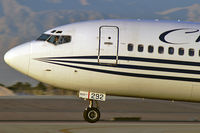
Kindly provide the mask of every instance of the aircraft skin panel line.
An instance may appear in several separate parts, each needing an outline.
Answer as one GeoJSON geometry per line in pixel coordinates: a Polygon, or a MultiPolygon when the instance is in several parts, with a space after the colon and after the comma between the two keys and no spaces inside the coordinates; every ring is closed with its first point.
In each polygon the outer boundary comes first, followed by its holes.
{"type": "Polygon", "coordinates": [[[4,60],[8,65],[22,73],[42,82],[61,88],[77,91],[83,97],[89,95],[86,99],[90,100],[88,108],[84,110],[83,115],[85,120],[92,123],[98,121],[100,117],[100,113],[98,107],[94,107],[93,101],[96,101],[107,95],[147,98],[195,102],[200,102],[200,23],[187,22],[165,21],[135,20],[110,20],[98,20],[74,23],[56,27],[45,32],[37,39],[23,44],[9,50],[4,56],[4,60]]]}

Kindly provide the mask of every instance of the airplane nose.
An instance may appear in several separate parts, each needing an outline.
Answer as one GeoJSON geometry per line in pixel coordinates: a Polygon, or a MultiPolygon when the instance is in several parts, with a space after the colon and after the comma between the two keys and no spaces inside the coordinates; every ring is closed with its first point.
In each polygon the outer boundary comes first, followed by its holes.
{"type": "Polygon", "coordinates": [[[11,67],[25,74],[28,74],[29,69],[29,65],[30,51],[31,44],[30,43],[26,43],[21,45],[20,45],[9,50],[4,56],[4,61],[11,67]]]}

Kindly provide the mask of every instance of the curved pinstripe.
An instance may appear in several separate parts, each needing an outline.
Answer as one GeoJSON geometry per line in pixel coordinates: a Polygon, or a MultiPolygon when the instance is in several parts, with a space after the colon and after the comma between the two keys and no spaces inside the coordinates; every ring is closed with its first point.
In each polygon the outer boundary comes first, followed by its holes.
{"type": "MultiPolygon", "coordinates": [[[[199,82],[200,82],[200,78],[182,77],[171,76],[161,75],[143,74],[126,72],[122,72],[110,70],[101,69],[85,67],[79,66],[78,64],[88,65],[99,66],[109,67],[118,68],[132,69],[143,70],[159,71],[166,72],[180,73],[189,74],[200,74],[200,71],[196,70],[177,69],[173,68],[165,68],[159,67],[143,66],[135,65],[117,64],[115,65],[101,64],[97,62],[75,61],[63,60],[66,59],[96,59],[99,57],[97,56],[76,56],[72,57],[51,57],[39,58],[35,59],[37,60],[53,64],[63,66],[81,69],[91,71],[104,73],[118,75],[147,78],[160,79],[175,80],[180,81],[199,82]],[[69,63],[72,63],[77,65],[69,65],[69,63]]],[[[200,66],[200,63],[196,62],[179,61],[173,60],[166,60],[158,59],[146,58],[132,57],[118,56],[119,60],[126,60],[148,62],[155,63],[170,64],[183,65],[196,66],[200,66]]],[[[102,56],[99,58],[104,59],[114,59],[117,57],[113,56],[102,56]]]]}

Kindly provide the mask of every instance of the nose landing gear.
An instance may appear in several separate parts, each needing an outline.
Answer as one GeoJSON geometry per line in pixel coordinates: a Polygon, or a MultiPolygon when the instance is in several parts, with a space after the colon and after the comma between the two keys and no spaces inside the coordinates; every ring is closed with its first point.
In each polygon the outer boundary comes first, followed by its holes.
{"type": "Polygon", "coordinates": [[[96,100],[95,103],[96,101],[96,107],[93,107],[93,100],[89,100],[89,107],[88,107],[84,110],[83,115],[84,118],[87,122],[94,123],[98,121],[99,121],[100,117],[100,112],[98,108],[98,104],[96,100]]]}
{"type": "Polygon", "coordinates": [[[100,113],[98,105],[98,102],[96,101],[106,101],[106,94],[104,93],[86,92],[88,91],[79,91],[79,97],[85,99],[85,100],[89,100],[89,106],[85,109],[83,113],[83,118],[84,116],[85,121],[92,123],[94,123],[98,121],[99,121],[100,117],[100,113]],[[95,100],[95,104],[96,106],[94,107],[94,102],[95,100]]]}

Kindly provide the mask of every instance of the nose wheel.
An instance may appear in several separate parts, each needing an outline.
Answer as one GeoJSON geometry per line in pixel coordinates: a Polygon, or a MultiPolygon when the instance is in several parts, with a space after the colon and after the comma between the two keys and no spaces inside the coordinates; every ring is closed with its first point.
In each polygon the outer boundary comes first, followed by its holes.
{"type": "Polygon", "coordinates": [[[83,118],[84,116],[85,121],[92,123],[94,123],[98,121],[99,121],[100,117],[100,112],[98,108],[98,105],[97,100],[96,102],[95,100],[96,104],[97,107],[93,107],[93,100],[89,100],[89,107],[86,108],[83,113],[83,118]]]}
{"type": "Polygon", "coordinates": [[[99,121],[100,117],[100,113],[98,105],[98,102],[96,101],[106,101],[106,94],[104,93],[98,93],[87,91],[79,91],[79,97],[89,101],[89,106],[85,109],[83,113],[83,117],[85,120],[86,121],[91,123],[95,123],[95,122],[99,121]],[[93,102],[95,101],[95,107],[93,103],[93,102]]]}

